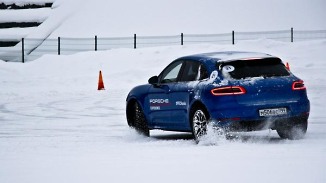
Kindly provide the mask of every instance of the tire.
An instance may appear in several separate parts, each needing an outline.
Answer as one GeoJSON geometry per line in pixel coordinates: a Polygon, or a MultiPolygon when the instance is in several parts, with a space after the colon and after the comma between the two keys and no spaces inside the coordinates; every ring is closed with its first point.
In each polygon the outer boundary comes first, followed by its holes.
{"type": "Polygon", "coordinates": [[[303,139],[307,131],[307,125],[308,127],[307,120],[300,120],[299,123],[295,123],[291,125],[287,126],[283,126],[276,129],[279,136],[283,139],[287,139],[294,140],[303,139]]]}
{"type": "Polygon", "coordinates": [[[192,129],[193,137],[197,144],[198,143],[199,143],[201,138],[207,134],[207,129],[208,119],[209,119],[208,115],[206,111],[200,108],[195,108],[195,109],[191,111],[191,113],[190,117],[192,129]]]}
{"type": "Polygon", "coordinates": [[[149,137],[150,133],[149,134],[149,130],[145,116],[142,109],[141,109],[140,105],[136,102],[132,103],[134,104],[131,104],[132,106],[130,119],[128,121],[129,126],[135,129],[139,134],[149,137]]]}

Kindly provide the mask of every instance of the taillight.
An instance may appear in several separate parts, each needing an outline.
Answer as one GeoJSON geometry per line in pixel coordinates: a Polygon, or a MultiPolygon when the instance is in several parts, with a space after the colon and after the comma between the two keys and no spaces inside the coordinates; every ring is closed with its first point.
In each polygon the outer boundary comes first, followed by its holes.
{"type": "Polygon", "coordinates": [[[301,80],[293,82],[292,86],[292,90],[305,90],[306,88],[304,84],[304,81],[301,80]]]}
{"type": "Polygon", "coordinates": [[[243,87],[239,86],[226,86],[228,87],[223,87],[215,88],[211,90],[211,93],[216,96],[233,95],[238,95],[245,94],[246,92],[246,91],[243,87]]]}

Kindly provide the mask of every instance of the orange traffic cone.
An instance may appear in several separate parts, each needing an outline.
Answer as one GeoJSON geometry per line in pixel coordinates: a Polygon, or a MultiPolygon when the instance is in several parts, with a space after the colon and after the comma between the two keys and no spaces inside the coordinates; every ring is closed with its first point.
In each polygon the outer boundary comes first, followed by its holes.
{"type": "Polygon", "coordinates": [[[288,62],[287,61],[286,66],[287,70],[291,71],[290,70],[290,66],[288,62]]]}
{"type": "Polygon", "coordinates": [[[105,90],[103,81],[102,77],[102,73],[103,72],[99,71],[99,79],[98,86],[98,90],[104,90],[104,88],[105,90]]]}

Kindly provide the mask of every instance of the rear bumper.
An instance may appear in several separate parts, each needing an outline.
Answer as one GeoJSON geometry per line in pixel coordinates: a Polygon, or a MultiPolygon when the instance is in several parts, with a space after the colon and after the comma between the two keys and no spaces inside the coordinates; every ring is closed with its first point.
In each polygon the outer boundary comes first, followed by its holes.
{"type": "Polygon", "coordinates": [[[254,131],[268,129],[276,129],[284,125],[286,126],[305,121],[307,122],[309,116],[310,108],[310,101],[306,98],[298,101],[292,101],[276,103],[271,104],[255,105],[233,105],[231,104],[222,108],[216,109],[210,112],[211,117],[216,125],[230,130],[231,131],[254,131]],[[267,117],[263,117],[259,115],[259,109],[272,109],[275,108],[287,108],[287,114],[278,116],[267,117]]]}
{"type": "Polygon", "coordinates": [[[214,120],[224,123],[235,121],[265,121],[272,118],[290,118],[299,116],[307,114],[310,112],[310,103],[307,97],[303,97],[299,100],[295,100],[281,101],[265,102],[263,101],[259,103],[240,104],[236,102],[231,100],[222,102],[211,100],[206,105],[211,118],[214,120]],[[277,108],[286,108],[287,114],[282,115],[273,117],[263,117],[259,115],[259,110],[268,109],[275,109],[277,108]]]}
{"type": "Polygon", "coordinates": [[[298,123],[306,122],[308,121],[309,113],[305,113],[297,116],[287,117],[274,117],[255,120],[237,120],[237,118],[234,118],[234,120],[224,121],[226,122],[220,121],[213,121],[213,125],[219,127],[221,127],[228,130],[229,131],[255,131],[269,129],[274,129],[272,130],[285,126],[292,126],[298,123]]]}

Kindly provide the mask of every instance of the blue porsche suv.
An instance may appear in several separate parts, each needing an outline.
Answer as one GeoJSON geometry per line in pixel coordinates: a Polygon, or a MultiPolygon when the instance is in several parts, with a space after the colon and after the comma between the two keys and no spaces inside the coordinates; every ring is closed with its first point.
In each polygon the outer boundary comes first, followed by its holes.
{"type": "Polygon", "coordinates": [[[207,132],[207,126],[210,122],[215,129],[222,129],[228,132],[237,131],[251,131],[267,129],[275,129],[281,138],[292,139],[299,139],[303,138],[307,130],[310,106],[304,82],[289,71],[280,58],[264,53],[229,51],[231,52],[218,52],[198,54],[179,58],[175,60],[164,69],[158,76],[154,76],[149,79],[147,84],[133,88],[128,95],[126,101],[126,113],[128,125],[144,135],[149,136],[149,131],[155,129],[175,131],[191,132],[197,143],[207,132]]]}

